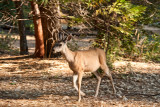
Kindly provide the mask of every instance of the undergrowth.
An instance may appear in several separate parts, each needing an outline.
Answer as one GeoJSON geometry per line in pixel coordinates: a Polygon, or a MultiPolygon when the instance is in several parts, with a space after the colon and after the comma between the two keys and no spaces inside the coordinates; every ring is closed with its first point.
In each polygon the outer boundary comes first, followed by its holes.
{"type": "Polygon", "coordinates": [[[18,50],[13,48],[12,46],[16,39],[11,36],[13,35],[7,34],[3,34],[3,31],[0,35],[0,54],[9,54],[7,53],[13,54],[17,54],[20,52],[18,50]]]}

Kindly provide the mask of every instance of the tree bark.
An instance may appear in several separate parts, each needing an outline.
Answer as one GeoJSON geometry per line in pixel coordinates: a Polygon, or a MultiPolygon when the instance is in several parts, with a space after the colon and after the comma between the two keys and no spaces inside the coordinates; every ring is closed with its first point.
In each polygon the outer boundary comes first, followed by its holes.
{"type": "Polygon", "coordinates": [[[46,6],[41,6],[40,8],[42,19],[42,24],[44,36],[45,52],[45,57],[51,57],[52,48],[56,40],[58,39],[59,35],[60,22],[58,18],[59,16],[59,5],[58,1],[56,1],[50,0],[46,6]]]}
{"type": "Polygon", "coordinates": [[[45,53],[44,46],[43,31],[41,19],[40,15],[40,11],[38,5],[35,1],[31,1],[31,5],[33,13],[33,19],[35,34],[35,40],[36,42],[35,47],[35,51],[34,56],[36,57],[43,58],[45,53]]]}
{"type": "MultiPolygon", "coordinates": [[[[28,54],[28,49],[26,37],[25,30],[25,22],[22,20],[18,20],[18,24],[20,39],[20,55],[28,54]]],[[[16,18],[20,19],[24,19],[23,8],[21,5],[22,2],[20,1],[15,1],[15,6],[17,10],[18,17],[16,18]]]]}

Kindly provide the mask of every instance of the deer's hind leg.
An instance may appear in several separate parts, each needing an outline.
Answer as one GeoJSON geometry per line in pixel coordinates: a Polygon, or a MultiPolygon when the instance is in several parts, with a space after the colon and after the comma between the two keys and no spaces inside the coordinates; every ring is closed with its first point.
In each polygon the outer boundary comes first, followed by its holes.
{"type": "Polygon", "coordinates": [[[96,76],[96,77],[98,81],[96,91],[95,97],[97,97],[99,92],[99,88],[101,81],[101,77],[96,70],[95,72],[92,73],[96,76]]]}
{"type": "Polygon", "coordinates": [[[107,65],[106,64],[102,64],[104,65],[101,65],[101,68],[104,72],[105,73],[102,75],[106,74],[108,78],[109,78],[112,85],[114,95],[116,92],[116,91],[113,80],[112,76],[107,65]]]}

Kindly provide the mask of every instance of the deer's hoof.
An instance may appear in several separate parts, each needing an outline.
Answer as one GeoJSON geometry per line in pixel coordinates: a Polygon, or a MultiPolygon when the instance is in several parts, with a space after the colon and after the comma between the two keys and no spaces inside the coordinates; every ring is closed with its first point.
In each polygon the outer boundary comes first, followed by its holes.
{"type": "Polygon", "coordinates": [[[79,98],[78,101],[79,103],[81,100],[81,98],[79,98]]]}
{"type": "Polygon", "coordinates": [[[116,95],[116,90],[114,90],[113,93],[114,94],[116,95]]]}
{"type": "Polygon", "coordinates": [[[93,96],[96,98],[97,98],[97,95],[93,96]]]}

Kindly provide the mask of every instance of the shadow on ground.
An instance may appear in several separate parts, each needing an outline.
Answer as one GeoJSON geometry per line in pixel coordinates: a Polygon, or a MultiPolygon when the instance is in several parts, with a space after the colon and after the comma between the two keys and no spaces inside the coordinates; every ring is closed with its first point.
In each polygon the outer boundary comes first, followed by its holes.
{"type": "MultiPolygon", "coordinates": [[[[38,76],[40,77],[23,77],[14,76],[10,77],[0,77],[1,86],[2,86],[0,90],[0,99],[37,99],[40,97],[47,95],[71,96],[77,96],[77,92],[75,90],[72,86],[72,78],[69,76],[64,76],[60,77],[54,76],[49,76],[45,78],[38,76]],[[1,85],[5,84],[5,86],[1,85]]],[[[160,96],[160,84],[159,82],[160,74],[156,74],[138,73],[134,74],[132,73],[129,73],[125,74],[114,74],[113,76],[115,84],[117,91],[117,95],[119,96],[113,96],[112,92],[112,88],[110,82],[107,78],[108,77],[104,77],[101,83],[100,90],[98,98],[102,100],[107,97],[109,99],[120,99],[124,97],[128,100],[140,101],[144,101],[159,102],[160,96]]],[[[86,97],[91,97],[95,94],[96,82],[97,82],[95,78],[89,76],[85,76],[83,79],[82,86],[82,90],[86,93],[86,97]]]]}
{"type": "MultiPolygon", "coordinates": [[[[11,57],[1,58],[0,63],[0,106],[2,102],[8,106],[8,101],[13,101],[11,105],[17,104],[17,105],[22,103],[22,100],[29,101],[39,102],[39,100],[43,100],[44,105],[47,103],[51,105],[56,103],[54,102],[60,102],[57,104],[73,104],[78,98],[78,94],[72,85],[72,72],[67,71],[68,69],[67,63],[63,60],[51,59],[43,59],[45,60],[31,58],[28,56],[24,56],[20,57],[11,57]],[[48,103],[49,100],[52,103],[48,103]]],[[[156,72],[160,69],[158,68],[154,68],[153,72],[147,72],[145,73],[140,71],[147,69],[150,71],[150,68],[144,67],[140,69],[137,66],[134,68],[139,69],[135,72],[133,67],[131,72],[121,72],[113,73],[113,77],[115,85],[117,91],[117,95],[113,95],[112,91],[112,87],[110,81],[107,77],[103,77],[100,87],[98,98],[94,98],[97,82],[96,78],[90,74],[85,74],[82,83],[82,91],[86,93],[86,96],[82,97],[82,104],[87,104],[87,106],[96,105],[98,100],[98,102],[102,102],[105,104],[118,105],[117,103],[123,104],[127,102],[127,105],[130,101],[134,106],[135,102],[139,105],[139,103],[147,105],[148,104],[152,105],[154,103],[160,103],[160,73],[156,72]]],[[[124,70],[122,68],[118,68],[117,71],[124,70]]],[[[29,102],[27,106],[31,104],[29,104],[29,102]]],[[[41,103],[38,104],[42,105],[41,103]]]]}

